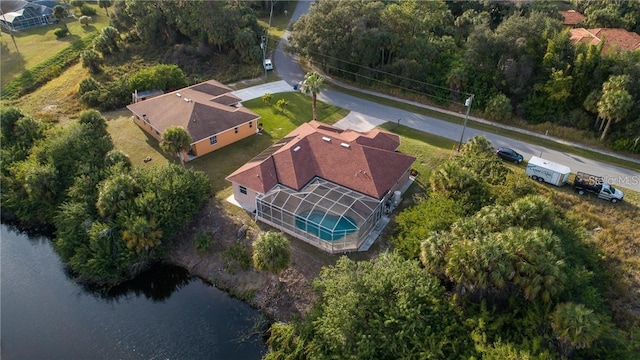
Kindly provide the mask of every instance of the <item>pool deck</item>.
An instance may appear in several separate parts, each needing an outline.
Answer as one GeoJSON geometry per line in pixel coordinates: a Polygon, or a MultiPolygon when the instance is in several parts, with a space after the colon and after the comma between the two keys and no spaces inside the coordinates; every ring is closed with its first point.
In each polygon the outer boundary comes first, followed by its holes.
{"type": "MultiPolygon", "coordinates": [[[[380,218],[375,227],[369,234],[366,239],[362,244],[357,250],[358,252],[363,251],[368,251],[373,244],[381,234],[390,221],[389,217],[385,215],[380,218]]],[[[415,177],[410,176],[408,181],[399,189],[403,195],[411,185],[415,181],[415,177]]],[[[394,208],[390,211],[393,212],[394,208]]]]}
{"type": "Polygon", "coordinates": [[[382,216],[377,223],[375,227],[369,234],[366,239],[362,244],[357,250],[359,252],[364,251],[368,251],[373,244],[377,239],[388,224],[390,222],[390,218],[387,216],[382,216]]]}

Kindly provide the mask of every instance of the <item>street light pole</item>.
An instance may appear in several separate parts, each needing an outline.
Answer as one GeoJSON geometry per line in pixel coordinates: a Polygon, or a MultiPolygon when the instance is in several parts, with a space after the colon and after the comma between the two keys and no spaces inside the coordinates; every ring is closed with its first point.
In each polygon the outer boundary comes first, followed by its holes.
{"type": "Polygon", "coordinates": [[[461,134],[458,144],[457,148],[457,152],[459,152],[461,147],[464,135],[466,128],[469,115],[471,106],[474,98],[474,94],[473,94],[468,98],[466,99],[465,104],[467,108],[466,114],[464,120],[463,128],[461,134]]]}

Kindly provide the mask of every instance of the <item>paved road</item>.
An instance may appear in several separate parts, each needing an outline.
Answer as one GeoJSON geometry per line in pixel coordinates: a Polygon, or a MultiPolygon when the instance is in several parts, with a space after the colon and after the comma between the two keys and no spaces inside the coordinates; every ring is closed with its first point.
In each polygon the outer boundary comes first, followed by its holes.
{"type": "MultiPolygon", "coordinates": [[[[458,141],[462,132],[462,119],[460,124],[456,124],[394,108],[358,98],[330,89],[325,89],[318,96],[319,100],[347,109],[351,111],[345,118],[336,123],[336,126],[361,131],[366,131],[385,122],[398,120],[403,125],[458,141]]],[[[640,192],[640,162],[635,160],[639,164],[635,171],[584,158],[564,152],[547,149],[533,143],[525,143],[502,136],[467,127],[464,134],[464,142],[475,135],[483,135],[492,141],[495,147],[505,146],[513,148],[522,153],[526,160],[535,155],[556,162],[569,166],[573,172],[581,171],[604,176],[614,185],[640,192]]],[[[280,77],[290,86],[303,80],[304,74],[298,63],[297,58],[285,54],[284,50],[288,37],[288,31],[278,45],[273,57],[275,69],[280,77]]],[[[311,2],[299,1],[289,25],[310,9],[311,2]]],[[[470,117],[476,121],[487,121],[470,117]]],[[[375,94],[381,97],[386,95],[375,94]]]]}

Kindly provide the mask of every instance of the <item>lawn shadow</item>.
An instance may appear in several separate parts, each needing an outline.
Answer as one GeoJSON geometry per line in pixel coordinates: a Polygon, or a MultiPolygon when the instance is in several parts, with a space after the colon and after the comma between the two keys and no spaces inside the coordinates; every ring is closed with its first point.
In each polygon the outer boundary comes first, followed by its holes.
{"type": "Polygon", "coordinates": [[[1,81],[2,85],[10,81],[19,74],[25,70],[26,62],[23,55],[19,52],[19,48],[14,41],[13,42],[10,38],[7,42],[3,37],[3,41],[0,42],[0,51],[2,54],[3,69],[2,74],[2,79],[1,81]],[[9,64],[8,68],[4,68],[9,64]]]}
{"type": "Polygon", "coordinates": [[[89,33],[97,31],[97,28],[94,26],[90,24],[86,25],[81,26],[81,28],[85,33],[89,33]]]}
{"type": "Polygon", "coordinates": [[[71,44],[75,42],[76,41],[81,39],[81,36],[69,33],[69,34],[61,38],[57,38],[57,40],[71,44]]]}

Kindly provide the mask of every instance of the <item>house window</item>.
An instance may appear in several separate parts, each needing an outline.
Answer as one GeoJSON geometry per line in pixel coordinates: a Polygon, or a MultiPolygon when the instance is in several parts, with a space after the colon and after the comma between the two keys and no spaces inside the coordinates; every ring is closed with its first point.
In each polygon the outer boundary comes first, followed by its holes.
{"type": "Polygon", "coordinates": [[[217,136],[215,135],[211,137],[210,138],[210,145],[214,145],[217,144],[217,136]]]}
{"type": "Polygon", "coordinates": [[[237,135],[238,132],[238,127],[235,127],[234,130],[237,135]]]}
{"type": "Polygon", "coordinates": [[[245,195],[247,194],[247,190],[246,187],[242,186],[239,186],[239,189],[240,193],[244,194],[245,195]]]}
{"type": "Polygon", "coordinates": [[[249,127],[252,128],[252,124],[253,126],[252,122],[249,122],[249,127]]]}

